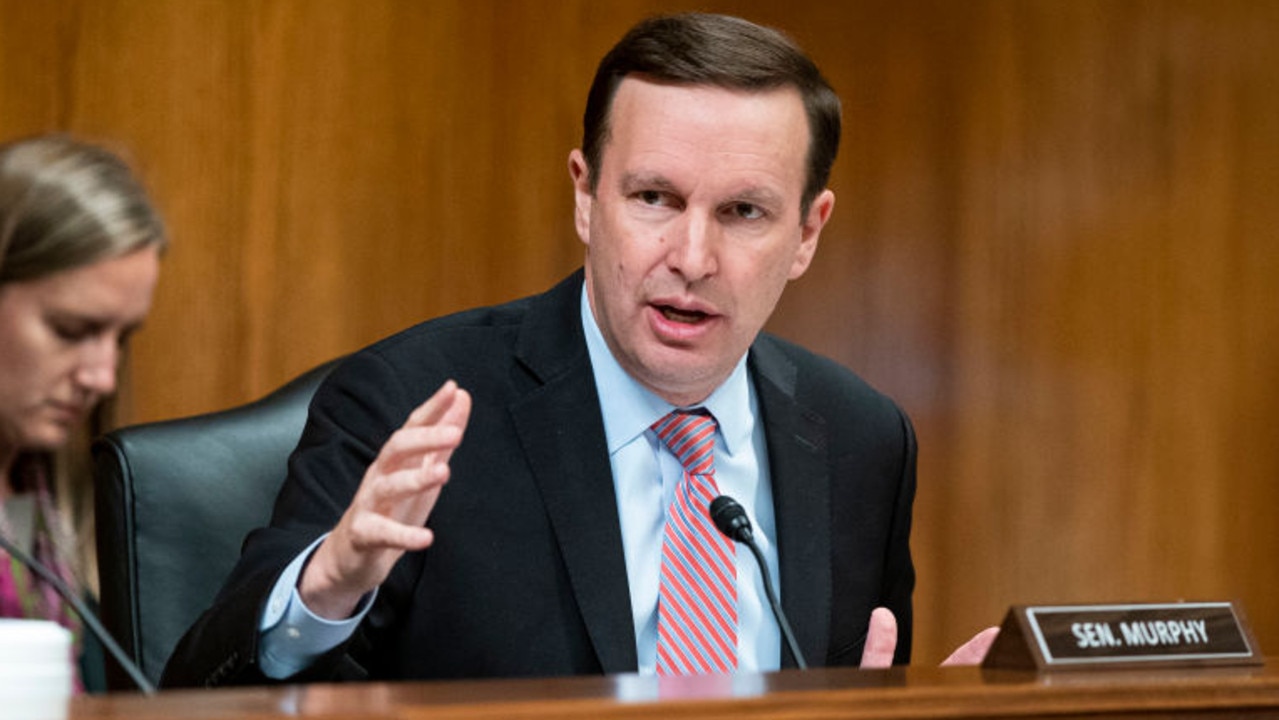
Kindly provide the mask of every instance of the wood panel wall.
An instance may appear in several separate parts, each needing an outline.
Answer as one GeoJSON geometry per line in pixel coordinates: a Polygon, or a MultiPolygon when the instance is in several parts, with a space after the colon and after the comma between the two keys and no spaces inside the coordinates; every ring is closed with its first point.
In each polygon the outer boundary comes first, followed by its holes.
{"type": "MultiPolygon", "coordinates": [[[[1239,598],[1250,611],[1265,651],[1279,652],[1279,205],[1279,3],[1261,0],[740,1],[701,4],[783,27],[811,51],[845,100],[846,141],[832,181],[839,200],[815,266],[786,296],[770,328],[836,357],[897,398],[916,421],[922,449],[914,547],[919,567],[916,658],[929,663],[1019,602],[1239,598]]],[[[153,420],[221,408],[260,396],[294,374],[429,316],[538,291],[580,263],[565,167],[594,63],[627,26],[649,12],[682,8],[670,2],[411,0],[46,0],[0,0],[0,138],[61,128],[129,152],[154,191],[175,237],[151,320],[134,344],[120,422],[153,420]]]]}

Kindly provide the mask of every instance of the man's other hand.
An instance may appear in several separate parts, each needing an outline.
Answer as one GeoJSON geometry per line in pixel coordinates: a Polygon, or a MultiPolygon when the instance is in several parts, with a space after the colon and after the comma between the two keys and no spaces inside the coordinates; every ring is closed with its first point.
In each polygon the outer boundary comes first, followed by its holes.
{"type": "Polygon", "coordinates": [[[981,631],[966,643],[958,648],[945,660],[940,664],[944,666],[959,666],[980,665],[998,635],[1000,628],[996,626],[991,626],[981,631]]]}
{"type": "MultiPolygon", "coordinates": [[[[864,669],[879,669],[891,667],[897,642],[897,625],[895,617],[889,609],[881,607],[872,611],[860,667],[864,669]]],[[[983,630],[953,652],[941,665],[952,666],[977,665],[981,663],[999,633],[999,627],[990,627],[983,630]]]]}
{"type": "Polygon", "coordinates": [[[897,623],[895,617],[891,611],[884,607],[874,608],[871,616],[860,666],[863,669],[884,669],[892,666],[897,640],[897,623]]]}

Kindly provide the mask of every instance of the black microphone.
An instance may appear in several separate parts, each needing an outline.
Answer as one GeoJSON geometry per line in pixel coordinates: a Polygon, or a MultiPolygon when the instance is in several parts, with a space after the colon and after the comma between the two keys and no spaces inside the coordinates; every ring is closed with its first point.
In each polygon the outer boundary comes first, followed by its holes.
{"type": "Polygon", "coordinates": [[[154,694],[157,690],[118,645],[98,619],[76,594],[68,588],[64,582],[40,562],[19,548],[0,533],[0,547],[51,585],[72,608],[103,646],[128,674],[141,691],[148,695],[154,694]]]}
{"type": "Polygon", "coordinates": [[[720,495],[710,502],[709,509],[710,517],[718,529],[730,539],[744,544],[752,551],[761,572],[765,591],[774,615],[789,649],[800,669],[807,669],[807,665],[780,604],[773,590],[769,571],[762,553],[754,540],[750,521],[741,505],[730,496],[720,495]]]}

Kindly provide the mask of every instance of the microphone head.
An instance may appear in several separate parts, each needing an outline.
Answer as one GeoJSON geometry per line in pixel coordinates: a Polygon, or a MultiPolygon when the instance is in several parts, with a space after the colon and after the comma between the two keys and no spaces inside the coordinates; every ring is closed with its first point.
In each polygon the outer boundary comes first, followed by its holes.
{"type": "Polygon", "coordinates": [[[742,507],[732,497],[721,495],[711,501],[709,505],[709,514],[716,527],[725,535],[734,541],[743,542],[749,542],[753,539],[750,521],[742,507]]]}

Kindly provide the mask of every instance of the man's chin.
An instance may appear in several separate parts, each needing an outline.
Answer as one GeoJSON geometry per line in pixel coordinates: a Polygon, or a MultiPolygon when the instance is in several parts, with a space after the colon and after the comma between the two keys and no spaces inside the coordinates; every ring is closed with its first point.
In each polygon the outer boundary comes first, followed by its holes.
{"type": "Polygon", "coordinates": [[[700,358],[691,353],[681,353],[682,357],[673,358],[663,357],[662,361],[649,363],[646,369],[646,376],[641,381],[662,398],[675,405],[684,406],[702,402],[725,378],[728,374],[719,371],[708,363],[699,362],[700,358]]]}

